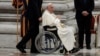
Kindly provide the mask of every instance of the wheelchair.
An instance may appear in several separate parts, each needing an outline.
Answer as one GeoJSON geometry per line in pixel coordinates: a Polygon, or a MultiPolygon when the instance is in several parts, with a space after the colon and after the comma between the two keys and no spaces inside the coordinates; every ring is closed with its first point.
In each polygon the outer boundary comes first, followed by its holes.
{"type": "Polygon", "coordinates": [[[48,26],[44,26],[43,28],[43,32],[42,30],[41,33],[38,34],[36,38],[35,43],[36,48],[40,53],[49,54],[54,52],[61,48],[61,42],[57,34],[57,29],[54,25],[53,27],[48,26]]]}

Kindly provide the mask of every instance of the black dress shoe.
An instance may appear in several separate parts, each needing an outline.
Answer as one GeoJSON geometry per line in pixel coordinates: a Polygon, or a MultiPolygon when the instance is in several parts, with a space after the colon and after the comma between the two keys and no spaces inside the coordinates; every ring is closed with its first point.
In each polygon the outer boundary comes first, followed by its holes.
{"type": "Polygon", "coordinates": [[[79,49],[83,49],[83,47],[79,47],[79,49]]]}
{"type": "Polygon", "coordinates": [[[26,49],[26,45],[24,45],[23,48],[26,49]]]}
{"type": "Polygon", "coordinates": [[[87,48],[89,50],[92,48],[90,46],[85,48],[87,48]]]}
{"type": "Polygon", "coordinates": [[[32,50],[31,49],[30,53],[37,53],[35,54],[40,53],[37,49],[36,49],[32,50]]]}
{"type": "Polygon", "coordinates": [[[64,51],[64,49],[60,50],[60,53],[63,53],[64,51]]]}
{"type": "Polygon", "coordinates": [[[39,54],[41,52],[30,52],[34,54],[39,54]]]}
{"type": "Polygon", "coordinates": [[[16,48],[22,53],[26,53],[26,51],[24,50],[25,49],[17,45],[16,48]]]}
{"type": "Polygon", "coordinates": [[[64,51],[67,52],[66,47],[65,49],[64,45],[60,51],[60,53],[64,53],[64,51]]]}
{"type": "Polygon", "coordinates": [[[64,48],[65,54],[69,54],[71,52],[69,51],[68,51],[65,49],[64,48]]]}
{"type": "Polygon", "coordinates": [[[79,51],[81,49],[77,48],[73,48],[71,51],[71,53],[75,53],[79,51]]]}
{"type": "Polygon", "coordinates": [[[37,53],[35,54],[40,53],[40,52],[36,50],[34,51],[30,51],[30,53],[37,53]]]}

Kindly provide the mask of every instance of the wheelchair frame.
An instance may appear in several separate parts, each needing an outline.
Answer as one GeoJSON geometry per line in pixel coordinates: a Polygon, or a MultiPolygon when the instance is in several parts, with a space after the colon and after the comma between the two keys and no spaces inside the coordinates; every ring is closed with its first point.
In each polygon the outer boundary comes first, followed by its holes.
{"type": "Polygon", "coordinates": [[[55,34],[49,31],[45,31],[44,29],[42,32],[39,33],[37,36],[35,40],[35,45],[38,51],[41,53],[45,53],[46,54],[52,53],[58,50],[58,49],[60,49],[61,46],[61,41],[57,39],[57,37],[55,36],[55,34]],[[50,38],[48,38],[47,36],[45,40],[46,41],[45,44],[46,44],[46,49],[44,49],[44,51],[41,50],[41,42],[42,42],[42,38],[41,37],[43,37],[44,34],[46,36],[46,34],[50,36],[50,38]],[[48,43],[47,42],[49,40],[50,43],[53,40],[53,43],[54,43],[54,48],[53,49],[51,48],[51,44],[50,44],[50,47],[51,49],[48,49],[48,43]],[[53,39],[53,38],[55,38],[53,39]],[[38,42],[38,41],[40,41],[38,42]],[[39,42],[40,42],[40,43],[39,42]]]}

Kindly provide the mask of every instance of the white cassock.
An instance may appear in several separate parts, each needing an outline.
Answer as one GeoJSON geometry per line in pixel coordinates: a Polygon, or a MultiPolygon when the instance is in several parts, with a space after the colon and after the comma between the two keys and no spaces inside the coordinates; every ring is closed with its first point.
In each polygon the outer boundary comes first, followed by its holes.
{"type": "Polygon", "coordinates": [[[56,26],[58,30],[57,32],[63,44],[67,51],[69,51],[73,49],[74,47],[75,40],[74,33],[73,29],[75,28],[67,26],[61,24],[59,19],[58,19],[54,13],[49,13],[48,9],[47,11],[46,9],[44,13],[43,12],[42,21],[42,26],[46,26],[47,25],[52,26],[56,26]]]}

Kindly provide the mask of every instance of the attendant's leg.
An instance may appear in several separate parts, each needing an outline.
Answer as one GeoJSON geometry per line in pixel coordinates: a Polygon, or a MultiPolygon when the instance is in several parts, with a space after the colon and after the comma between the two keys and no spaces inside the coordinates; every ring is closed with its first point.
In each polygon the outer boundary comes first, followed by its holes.
{"type": "Polygon", "coordinates": [[[39,29],[38,30],[39,25],[39,21],[38,20],[40,15],[38,14],[40,14],[38,6],[38,1],[36,0],[29,0],[29,1],[26,13],[25,14],[27,18],[29,18],[30,25],[29,30],[30,35],[32,42],[31,49],[31,53],[33,53],[37,52],[36,48],[35,47],[35,41],[34,41],[38,33],[39,29]]]}
{"type": "Polygon", "coordinates": [[[29,33],[28,31],[26,35],[25,33],[25,35],[19,43],[18,43],[16,47],[18,47],[16,48],[20,50],[19,51],[23,52],[21,53],[26,53],[26,50],[25,52],[24,47],[30,38],[31,34],[30,36],[30,30],[29,33]]]}
{"type": "Polygon", "coordinates": [[[33,32],[34,28],[34,24],[33,24],[32,20],[28,21],[32,24],[29,25],[29,30],[28,31],[22,39],[17,45],[16,47],[23,53],[24,48],[24,44],[25,46],[26,44],[33,35],[34,33],[33,32]]]}
{"type": "Polygon", "coordinates": [[[25,19],[25,34],[28,32],[29,28],[29,20],[27,19],[25,19]]]}
{"type": "Polygon", "coordinates": [[[36,36],[38,35],[39,31],[39,22],[34,22],[37,24],[32,23],[33,26],[32,27],[31,32],[32,30],[31,42],[32,46],[31,44],[31,53],[39,53],[36,48],[35,43],[36,36]]]}
{"type": "MultiPolygon", "coordinates": [[[[20,42],[17,44],[22,47],[24,46],[22,45],[25,45],[29,39],[30,39],[33,34],[32,35],[33,31],[32,33],[33,27],[32,26],[34,25],[30,24],[29,27],[29,28],[27,32],[20,42]]],[[[28,21],[31,22],[33,21],[28,21]]]]}
{"type": "Polygon", "coordinates": [[[85,27],[86,39],[86,45],[87,49],[91,49],[90,45],[91,43],[91,30],[90,32],[91,28],[91,17],[89,15],[86,19],[85,17],[85,27]]]}
{"type": "Polygon", "coordinates": [[[79,32],[78,31],[79,37],[78,35],[79,39],[78,41],[79,45],[79,48],[82,49],[83,48],[84,36],[84,19],[83,18],[79,16],[79,17],[76,18],[78,26],[79,32]]]}
{"type": "Polygon", "coordinates": [[[24,35],[23,30],[24,32],[23,28],[24,28],[23,22],[24,20],[21,16],[21,27],[20,25],[21,29],[21,37],[25,36],[24,35]]]}

